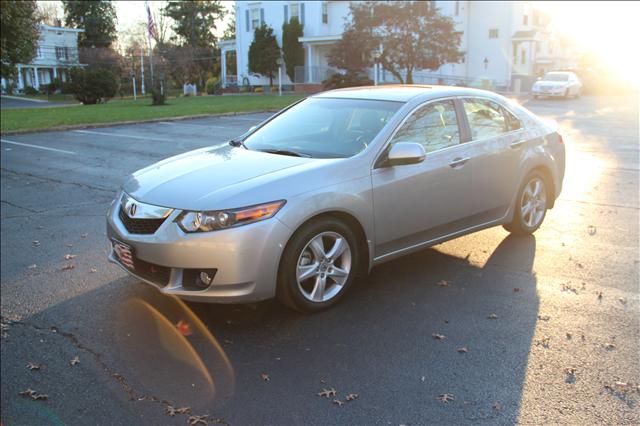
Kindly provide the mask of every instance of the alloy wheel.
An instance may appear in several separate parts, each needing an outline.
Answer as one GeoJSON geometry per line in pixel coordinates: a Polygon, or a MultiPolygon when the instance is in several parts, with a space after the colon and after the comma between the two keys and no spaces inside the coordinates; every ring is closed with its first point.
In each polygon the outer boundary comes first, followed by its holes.
{"type": "Polygon", "coordinates": [[[296,276],[298,287],[302,295],[308,300],[316,303],[329,301],[338,295],[349,278],[352,265],[352,255],[350,246],[346,238],[338,233],[331,231],[321,233],[312,238],[304,247],[297,261],[296,276]]]}
{"type": "Polygon", "coordinates": [[[544,182],[540,177],[535,177],[527,184],[523,192],[521,202],[521,216],[524,223],[528,228],[534,228],[538,226],[544,217],[547,205],[547,196],[544,182]]]}

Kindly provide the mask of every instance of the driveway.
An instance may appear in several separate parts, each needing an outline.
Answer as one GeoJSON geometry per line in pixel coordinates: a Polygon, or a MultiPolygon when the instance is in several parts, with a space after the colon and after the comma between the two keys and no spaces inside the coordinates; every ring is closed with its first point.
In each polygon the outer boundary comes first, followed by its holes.
{"type": "Polygon", "coordinates": [[[0,107],[3,109],[30,108],[43,108],[64,106],[79,105],[73,101],[66,102],[46,101],[47,100],[30,99],[13,96],[8,96],[4,95],[0,97],[0,107]]]}
{"type": "Polygon", "coordinates": [[[168,156],[208,145],[220,145],[268,116],[259,114],[2,137],[1,179],[2,403],[2,424],[186,424],[189,416],[208,416],[208,424],[454,424],[501,423],[640,424],[639,230],[639,180],[638,105],[633,97],[584,97],[578,100],[536,100],[526,105],[538,114],[559,120],[569,154],[564,192],[535,236],[517,239],[499,227],[482,231],[376,267],[368,278],[362,279],[335,309],[312,316],[301,316],[273,302],[239,306],[180,303],[139,282],[106,261],[105,212],[127,174],[168,156]],[[19,395],[29,389],[48,398],[36,400],[37,394],[19,395]]]}

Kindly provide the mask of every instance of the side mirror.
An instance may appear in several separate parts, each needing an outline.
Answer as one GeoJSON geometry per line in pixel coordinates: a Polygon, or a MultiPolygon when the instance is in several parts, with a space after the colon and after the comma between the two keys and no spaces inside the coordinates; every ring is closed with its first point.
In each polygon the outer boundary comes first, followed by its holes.
{"type": "Polygon", "coordinates": [[[422,162],[425,159],[426,153],[423,146],[419,143],[403,142],[398,142],[393,145],[390,150],[387,157],[388,159],[388,165],[393,166],[415,164],[422,162]]]}

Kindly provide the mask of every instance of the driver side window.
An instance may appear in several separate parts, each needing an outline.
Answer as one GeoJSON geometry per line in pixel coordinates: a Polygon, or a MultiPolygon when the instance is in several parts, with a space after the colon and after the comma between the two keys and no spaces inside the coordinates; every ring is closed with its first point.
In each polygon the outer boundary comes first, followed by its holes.
{"type": "Polygon", "coordinates": [[[435,151],[455,145],[460,142],[459,129],[454,104],[450,99],[446,101],[433,102],[418,109],[408,118],[392,139],[391,144],[399,142],[407,142],[420,143],[424,148],[427,153],[435,151]]]}

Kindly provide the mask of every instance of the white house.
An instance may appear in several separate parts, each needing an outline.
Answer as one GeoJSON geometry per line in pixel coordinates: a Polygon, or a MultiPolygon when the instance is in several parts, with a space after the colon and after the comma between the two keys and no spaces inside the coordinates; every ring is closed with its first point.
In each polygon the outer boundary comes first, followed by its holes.
{"type": "MultiPolygon", "coordinates": [[[[17,64],[18,74],[16,86],[19,91],[28,86],[39,89],[40,85],[49,84],[54,78],[59,77],[65,82],[68,77],[68,69],[83,65],[79,63],[78,46],[78,34],[85,31],[81,29],[75,29],[41,25],[36,55],[30,64],[17,64]]],[[[6,81],[2,79],[2,88],[6,87],[6,81]]]]}
{"type": "MultiPolygon", "coordinates": [[[[555,38],[549,17],[536,8],[534,2],[450,1],[431,1],[442,14],[452,17],[462,35],[460,50],[464,52],[464,59],[459,64],[446,64],[436,71],[419,71],[414,74],[414,83],[475,84],[488,84],[494,87],[526,90],[539,74],[553,68],[574,66],[567,47],[555,38]]],[[[282,45],[282,26],[285,21],[296,15],[303,24],[304,33],[300,40],[304,45],[306,53],[304,67],[297,69],[293,82],[283,73],[283,83],[319,83],[337,71],[327,64],[327,54],[333,44],[341,38],[345,23],[349,18],[349,1],[237,1],[235,5],[236,13],[236,43],[226,43],[222,50],[235,50],[237,55],[237,84],[242,85],[257,85],[268,84],[268,79],[248,72],[248,51],[253,38],[255,28],[264,23],[272,27],[280,46],[282,45]]],[[[380,82],[393,82],[393,77],[385,71],[380,73],[380,82]]],[[[223,81],[235,81],[236,76],[224,75],[223,81]]]]}

